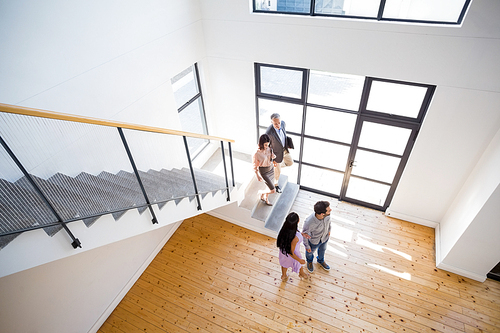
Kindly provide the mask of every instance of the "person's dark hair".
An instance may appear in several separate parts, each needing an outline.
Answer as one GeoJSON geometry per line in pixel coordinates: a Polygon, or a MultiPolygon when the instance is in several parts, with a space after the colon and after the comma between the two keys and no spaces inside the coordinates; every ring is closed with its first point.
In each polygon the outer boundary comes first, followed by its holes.
{"type": "Polygon", "coordinates": [[[288,215],[278,235],[277,240],[277,246],[280,250],[280,251],[288,256],[288,254],[292,255],[291,243],[295,237],[298,227],[299,217],[297,213],[291,211],[288,215]]]}
{"type": "Polygon", "coordinates": [[[259,139],[259,141],[258,145],[260,150],[262,150],[264,149],[264,145],[266,142],[270,142],[270,139],[268,135],[266,134],[262,134],[259,139]]]}
{"type": "Polygon", "coordinates": [[[277,113],[272,113],[274,114],[271,114],[270,118],[272,119],[270,120],[277,119],[275,118],[279,119],[280,117],[281,116],[277,113]]]}
{"type": "Polygon", "coordinates": [[[314,210],[317,215],[322,214],[327,212],[327,209],[330,205],[331,204],[327,201],[318,201],[314,206],[314,210]]]}

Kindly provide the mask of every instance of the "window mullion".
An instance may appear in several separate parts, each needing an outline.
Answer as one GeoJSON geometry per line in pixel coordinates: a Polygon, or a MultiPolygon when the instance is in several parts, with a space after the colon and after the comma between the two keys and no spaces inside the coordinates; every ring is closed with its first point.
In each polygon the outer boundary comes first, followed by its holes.
{"type": "Polygon", "coordinates": [[[377,19],[378,21],[382,20],[383,16],[384,9],[385,7],[386,0],[381,0],[380,3],[380,4],[378,12],[377,19]]]}

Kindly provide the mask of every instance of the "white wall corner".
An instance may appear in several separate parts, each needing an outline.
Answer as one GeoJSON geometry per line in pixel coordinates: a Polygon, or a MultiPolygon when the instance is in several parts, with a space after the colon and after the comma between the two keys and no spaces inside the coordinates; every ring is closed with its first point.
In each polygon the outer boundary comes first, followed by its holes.
{"type": "Polygon", "coordinates": [[[385,215],[391,217],[418,224],[436,229],[439,225],[439,223],[437,222],[421,218],[405,214],[393,211],[389,208],[385,211],[385,215]]]}
{"type": "Polygon", "coordinates": [[[442,257],[441,259],[442,254],[441,249],[441,233],[440,229],[441,229],[440,225],[438,224],[435,229],[435,262],[436,268],[442,261],[442,257]]]}
{"type": "Polygon", "coordinates": [[[443,270],[463,276],[480,282],[484,282],[487,277],[458,268],[441,262],[443,261],[441,249],[441,234],[440,227],[439,223],[435,229],[435,249],[436,267],[443,270]]]}
{"type": "Polygon", "coordinates": [[[87,333],[96,333],[104,323],[124,297],[136,282],[145,270],[150,264],[160,251],[173,234],[178,228],[182,223],[184,221],[180,221],[170,225],[172,227],[162,240],[138,269],[128,282],[106,309],[87,333]]]}

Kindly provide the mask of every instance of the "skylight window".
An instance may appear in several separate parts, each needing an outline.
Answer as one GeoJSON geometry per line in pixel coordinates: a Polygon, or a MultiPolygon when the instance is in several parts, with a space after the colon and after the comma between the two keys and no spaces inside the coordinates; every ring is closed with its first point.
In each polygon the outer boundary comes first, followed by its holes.
{"type": "Polygon", "coordinates": [[[471,0],[253,0],[254,12],[265,13],[296,14],[303,15],[369,19],[381,21],[396,21],[413,23],[446,24],[461,24],[471,0]]]}

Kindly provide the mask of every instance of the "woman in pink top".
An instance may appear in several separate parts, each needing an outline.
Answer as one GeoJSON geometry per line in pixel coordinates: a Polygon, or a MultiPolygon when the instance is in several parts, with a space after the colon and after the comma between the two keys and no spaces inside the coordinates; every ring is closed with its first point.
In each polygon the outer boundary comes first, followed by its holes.
{"type": "Polygon", "coordinates": [[[298,273],[301,278],[309,278],[309,275],[303,269],[302,265],[306,263],[301,254],[300,249],[300,245],[303,241],[303,236],[298,229],[299,217],[297,213],[291,211],[288,215],[277,237],[277,246],[279,249],[279,262],[281,266],[282,274],[281,278],[284,282],[288,279],[287,272],[288,268],[292,268],[292,272],[298,273]]]}
{"type": "Polygon", "coordinates": [[[266,134],[262,134],[259,139],[258,149],[253,156],[253,168],[259,182],[264,181],[268,188],[267,190],[262,190],[258,192],[261,201],[270,206],[272,205],[268,199],[269,194],[275,193],[274,180],[274,169],[273,160],[275,156],[269,146],[270,140],[269,136],[266,134]]]}

